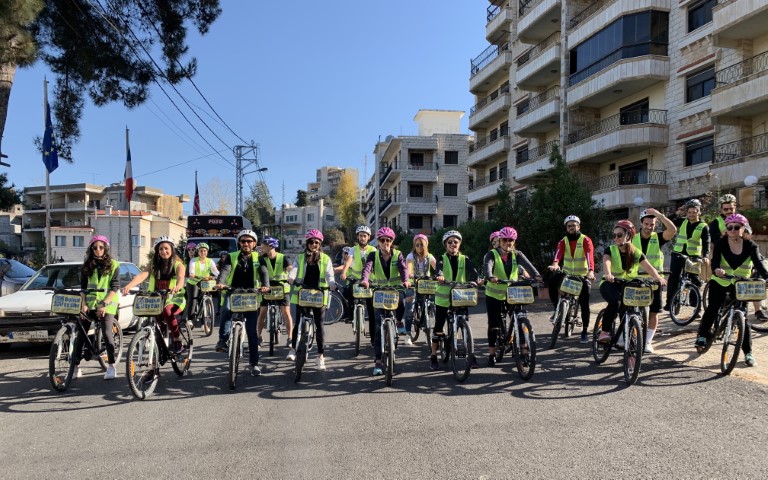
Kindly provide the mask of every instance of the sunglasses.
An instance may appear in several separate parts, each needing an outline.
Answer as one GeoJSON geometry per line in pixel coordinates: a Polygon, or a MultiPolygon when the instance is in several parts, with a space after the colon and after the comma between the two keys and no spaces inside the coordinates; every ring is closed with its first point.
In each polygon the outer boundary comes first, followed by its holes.
{"type": "Polygon", "coordinates": [[[377,240],[381,243],[392,243],[393,240],[389,238],[383,237],[381,238],[380,238],[377,240]]]}
{"type": "Polygon", "coordinates": [[[744,227],[740,226],[742,225],[729,225],[725,228],[729,231],[737,231],[744,227]]]}
{"type": "Polygon", "coordinates": [[[105,250],[105,246],[101,245],[94,245],[90,248],[93,250],[105,250]]]}
{"type": "Polygon", "coordinates": [[[514,240],[515,239],[507,238],[501,238],[501,241],[504,242],[513,242],[514,240]]]}
{"type": "Polygon", "coordinates": [[[456,245],[460,244],[460,241],[456,240],[449,240],[445,243],[452,245],[456,245]]]}
{"type": "Polygon", "coordinates": [[[626,235],[623,233],[614,233],[613,236],[614,239],[618,238],[622,238],[626,235]]]}
{"type": "Polygon", "coordinates": [[[248,240],[244,239],[239,241],[240,244],[252,244],[256,242],[253,240],[248,240]]]}
{"type": "Polygon", "coordinates": [[[735,210],[735,208],[731,207],[724,207],[723,206],[722,211],[726,213],[734,212],[735,210]]]}
{"type": "Polygon", "coordinates": [[[319,245],[321,242],[318,240],[308,240],[306,243],[309,245],[319,245]]]}
{"type": "Polygon", "coordinates": [[[565,226],[567,227],[565,228],[575,228],[579,225],[577,224],[569,224],[565,226]]]}

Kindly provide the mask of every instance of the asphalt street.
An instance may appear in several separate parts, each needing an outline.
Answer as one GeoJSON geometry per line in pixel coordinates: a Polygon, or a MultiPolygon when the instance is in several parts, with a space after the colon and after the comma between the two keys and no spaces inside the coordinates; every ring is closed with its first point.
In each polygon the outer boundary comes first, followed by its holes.
{"type": "MultiPolygon", "coordinates": [[[[693,352],[693,326],[680,329],[664,318],[656,354],[645,357],[637,385],[626,387],[618,353],[596,367],[589,346],[580,344],[577,335],[547,351],[551,327],[544,304],[537,303],[530,313],[538,339],[538,365],[531,381],[521,381],[508,357],[496,368],[475,369],[463,385],[454,379],[447,364],[438,372],[430,372],[424,340],[398,350],[398,371],[392,387],[386,387],[382,377],[372,377],[371,348],[354,358],[351,326],[342,323],[327,327],[326,373],[314,369],[314,351],[300,384],[295,384],[284,346],[272,357],[263,357],[264,375],[253,378],[243,370],[237,390],[228,390],[225,355],[214,351],[215,337],[203,338],[198,330],[190,375],[179,379],[166,364],[156,394],[145,402],[133,398],[124,376],[124,363],[118,367],[119,379],[105,382],[96,362],[84,363],[85,376],[64,393],[52,392],[47,379],[48,346],[16,346],[0,356],[0,461],[4,467],[3,478],[386,478],[768,478],[768,458],[762,454],[768,437],[768,417],[760,412],[768,399],[768,338],[754,336],[758,367],[747,369],[742,360],[729,378],[718,374],[716,348],[700,358],[693,352]]],[[[470,318],[482,366],[486,360],[486,318],[481,309],[470,318]]],[[[126,346],[133,333],[126,332],[126,346]]]]}

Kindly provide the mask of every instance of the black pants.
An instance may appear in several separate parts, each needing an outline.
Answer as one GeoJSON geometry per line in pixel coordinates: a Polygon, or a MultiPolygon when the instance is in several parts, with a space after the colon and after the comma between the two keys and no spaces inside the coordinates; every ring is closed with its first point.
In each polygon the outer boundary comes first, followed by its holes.
{"type": "Polygon", "coordinates": [[[603,322],[602,331],[610,331],[610,324],[614,321],[618,314],[623,285],[621,285],[605,281],[599,287],[601,295],[607,304],[602,321],[603,322]]]}
{"type": "MultiPolygon", "coordinates": [[[[583,283],[582,290],[579,296],[579,302],[581,313],[583,327],[582,332],[587,332],[588,330],[590,318],[590,294],[591,284],[588,280],[584,280],[583,283]]],[[[553,307],[556,307],[559,297],[559,289],[565,276],[565,272],[555,272],[550,279],[548,290],[553,307]]]]}
{"type": "Polygon", "coordinates": [[[298,329],[300,316],[303,310],[310,310],[314,313],[315,331],[315,341],[317,345],[317,354],[324,354],[324,318],[326,307],[316,308],[299,307],[297,304],[296,309],[296,314],[294,317],[292,332],[292,348],[296,349],[296,344],[299,336],[298,329]]]}
{"type": "MultiPolygon", "coordinates": [[[[96,321],[104,321],[103,332],[106,344],[106,348],[109,364],[115,364],[115,342],[113,328],[115,317],[111,314],[105,314],[103,320],[96,319],[96,321]]],[[[73,347],[76,358],[76,365],[80,364],[82,350],[84,342],[83,338],[78,331],[73,347]]],[[[81,322],[86,332],[90,329],[91,321],[83,319],[81,322]]],[[[88,319],[95,319],[95,311],[91,310],[88,313],[88,319]]]]}
{"type": "MultiPolygon", "coordinates": [[[[698,337],[709,337],[709,332],[717,316],[719,310],[725,300],[726,292],[731,291],[732,298],[736,296],[734,286],[724,287],[713,280],[709,281],[709,299],[708,306],[703,314],[701,322],[699,326],[698,333],[698,337]]],[[[742,351],[746,354],[752,352],[751,329],[745,314],[744,337],[742,347],[742,351]]]]}
{"type": "Polygon", "coordinates": [[[502,307],[505,301],[496,299],[492,297],[488,296],[486,291],[486,303],[488,323],[488,329],[487,333],[488,337],[488,343],[489,347],[494,347],[500,330],[502,321],[504,321],[501,316],[502,312],[502,307]]]}
{"type": "Polygon", "coordinates": [[[185,310],[187,318],[190,318],[195,311],[196,306],[199,292],[199,288],[198,284],[194,284],[186,283],[186,306],[185,310]]]}
{"type": "MultiPolygon", "coordinates": [[[[680,277],[685,265],[685,258],[678,254],[673,253],[670,262],[670,273],[667,285],[667,295],[665,304],[665,308],[669,309],[671,301],[678,289],[680,284],[680,277]]],[[[697,287],[701,287],[701,282],[697,275],[691,275],[692,281],[697,287]]]]}

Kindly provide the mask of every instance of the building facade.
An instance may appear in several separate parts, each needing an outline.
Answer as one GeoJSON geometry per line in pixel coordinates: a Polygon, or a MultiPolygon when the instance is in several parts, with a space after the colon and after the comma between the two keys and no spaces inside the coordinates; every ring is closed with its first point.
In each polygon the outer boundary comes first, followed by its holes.
{"type": "Polygon", "coordinates": [[[354,184],[357,189],[359,185],[359,173],[357,169],[353,168],[334,167],[330,166],[325,166],[316,170],[316,181],[307,184],[308,201],[314,202],[320,199],[326,199],[334,193],[339,183],[341,178],[345,173],[351,176],[354,184]]]}
{"type": "Polygon", "coordinates": [[[21,236],[22,232],[23,208],[22,204],[17,204],[6,210],[0,211],[0,240],[7,250],[4,254],[18,254],[21,250],[22,243],[21,236]]]}
{"type": "Polygon", "coordinates": [[[305,244],[304,236],[307,230],[316,229],[326,233],[331,229],[339,226],[333,208],[325,205],[324,199],[320,199],[317,203],[299,207],[291,204],[284,204],[275,214],[278,224],[270,227],[274,230],[269,233],[282,239],[281,249],[286,252],[297,252],[303,249],[305,244]]]}

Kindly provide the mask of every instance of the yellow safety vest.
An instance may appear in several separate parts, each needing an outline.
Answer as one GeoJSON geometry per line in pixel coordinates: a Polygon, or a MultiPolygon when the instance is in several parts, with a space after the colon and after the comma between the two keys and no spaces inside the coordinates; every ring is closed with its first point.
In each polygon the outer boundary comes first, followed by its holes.
{"type": "Polygon", "coordinates": [[[687,255],[692,256],[701,256],[702,250],[701,234],[706,225],[704,222],[700,221],[694,230],[693,234],[690,239],[687,236],[687,231],[688,221],[686,218],[682,223],[676,237],[676,242],[673,251],[678,253],[682,253],[684,247],[686,247],[687,255]]]}
{"type": "Polygon", "coordinates": [[[196,285],[203,278],[210,276],[211,268],[213,266],[213,262],[211,258],[206,258],[206,264],[200,263],[200,259],[196,257],[191,262],[191,271],[187,273],[190,275],[194,274],[196,278],[188,278],[187,283],[191,285],[196,285]]]}
{"type": "MultiPolygon", "coordinates": [[[[664,258],[663,253],[659,245],[658,232],[652,232],[647,244],[647,251],[642,252],[642,246],[641,237],[639,234],[634,236],[631,243],[635,246],[636,250],[645,254],[648,261],[657,271],[663,270],[664,258]]],[[[640,270],[637,276],[647,278],[651,276],[643,270],[640,270]]]]}
{"type": "MultiPolygon", "coordinates": [[[[329,303],[328,285],[325,278],[325,273],[327,270],[330,258],[326,253],[321,253],[319,264],[319,287],[323,289],[325,306],[327,307],[329,303]]],[[[306,254],[302,252],[299,256],[297,261],[298,265],[297,275],[295,281],[297,283],[303,283],[306,266],[306,254]]],[[[298,304],[298,295],[299,287],[294,287],[292,292],[291,299],[291,304],[298,304]]]]}
{"type": "MultiPolygon", "coordinates": [[[[185,289],[181,288],[177,293],[172,296],[168,296],[166,299],[165,305],[173,304],[178,306],[183,310],[186,304],[185,289]]],[[[169,285],[169,289],[173,289],[177,285],[176,276],[176,270],[183,264],[179,261],[175,261],[173,265],[173,273],[169,285]]],[[[156,282],[153,270],[150,272],[148,287],[148,291],[152,292],[155,291],[155,284],[156,282]]]]}
{"type": "MultiPolygon", "coordinates": [[[[616,278],[626,280],[638,278],[639,262],[642,255],[640,249],[635,249],[635,260],[630,270],[628,271],[622,269],[622,256],[617,245],[610,245],[611,267],[611,274],[616,278]]],[[[601,284],[606,280],[602,279],[601,284]]]]}
{"type": "MultiPolygon", "coordinates": [[[[265,262],[268,272],[269,279],[272,280],[284,281],[287,277],[287,274],[284,270],[284,254],[280,253],[277,253],[275,259],[275,265],[273,269],[271,260],[267,257],[264,258],[265,262]]],[[[288,293],[290,290],[290,286],[286,283],[283,287],[285,293],[288,293]]]]}
{"type": "Polygon", "coordinates": [[[353,279],[360,279],[362,275],[363,266],[364,262],[363,255],[364,254],[366,259],[369,254],[376,249],[370,245],[366,245],[365,249],[361,251],[359,244],[355,244],[353,251],[353,261],[348,270],[347,277],[353,279]]]}
{"type": "MultiPolygon", "coordinates": [[[[741,277],[749,278],[751,274],[753,262],[751,256],[747,258],[743,264],[734,269],[734,268],[729,265],[724,256],[721,255],[721,263],[720,268],[724,270],[726,274],[741,277]]],[[[721,278],[714,275],[710,278],[723,287],[727,287],[734,284],[737,280],[733,279],[721,278]]]]}
{"type": "MultiPolygon", "coordinates": [[[[454,276],[451,265],[448,259],[448,255],[444,254],[442,259],[443,263],[443,276],[445,277],[445,281],[449,282],[453,281],[458,282],[466,282],[465,261],[466,257],[462,254],[458,254],[458,260],[457,271],[454,276]]],[[[436,291],[435,300],[436,305],[447,308],[450,307],[450,292],[451,288],[449,285],[439,284],[436,291]]]]}
{"type": "MultiPolygon", "coordinates": [[[[492,251],[494,255],[494,268],[492,274],[495,277],[502,280],[511,280],[516,281],[518,278],[518,266],[515,253],[511,252],[512,268],[510,277],[507,277],[502,259],[497,249],[493,249],[492,251]]],[[[485,287],[485,292],[486,296],[499,300],[504,301],[506,300],[506,293],[507,285],[499,283],[486,282],[485,287]]]]}
{"type": "Polygon", "coordinates": [[[572,256],[570,250],[570,242],[566,235],[563,239],[565,245],[562,269],[567,274],[581,276],[587,276],[589,265],[584,252],[583,244],[586,237],[585,235],[581,234],[577,241],[576,247],[572,256]]]}
{"type": "Polygon", "coordinates": [[[400,254],[400,250],[393,249],[391,258],[389,264],[389,280],[385,275],[379,250],[375,250],[375,259],[373,272],[370,276],[370,283],[375,286],[382,286],[386,285],[391,286],[398,286],[401,284],[399,270],[398,272],[397,264],[400,254]]]}
{"type": "MultiPolygon", "coordinates": [[[[105,300],[110,291],[110,285],[119,268],[119,261],[112,259],[110,273],[109,275],[99,276],[98,267],[92,272],[88,280],[87,289],[102,289],[104,292],[97,292],[89,293],[86,297],[86,302],[90,310],[95,310],[98,303],[105,300]]],[[[105,306],[105,312],[109,314],[116,315],[119,303],[119,291],[110,303],[105,306]]]]}

